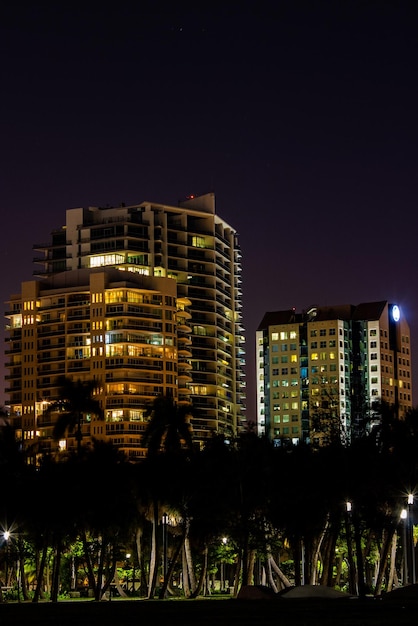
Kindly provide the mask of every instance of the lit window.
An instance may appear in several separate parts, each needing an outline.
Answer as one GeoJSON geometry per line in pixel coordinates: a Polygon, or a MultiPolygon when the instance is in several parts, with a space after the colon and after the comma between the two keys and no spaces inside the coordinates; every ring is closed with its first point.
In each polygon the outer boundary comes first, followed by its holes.
{"type": "Polygon", "coordinates": [[[192,245],[193,247],[204,248],[206,247],[205,242],[205,238],[200,236],[193,236],[192,239],[192,245]]]}

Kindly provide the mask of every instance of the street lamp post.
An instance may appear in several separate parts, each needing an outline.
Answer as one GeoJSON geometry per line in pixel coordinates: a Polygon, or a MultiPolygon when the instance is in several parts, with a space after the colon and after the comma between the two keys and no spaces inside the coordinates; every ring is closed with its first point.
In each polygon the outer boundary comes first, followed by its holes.
{"type": "Polygon", "coordinates": [[[402,509],[400,517],[403,522],[403,584],[405,587],[408,583],[408,560],[407,537],[407,521],[408,513],[407,509],[402,509]]]}
{"type": "Polygon", "coordinates": [[[168,517],[167,513],[164,513],[162,517],[163,535],[163,585],[165,586],[166,582],[167,570],[167,533],[168,517]]]}
{"type": "Polygon", "coordinates": [[[411,492],[408,496],[408,502],[407,500],[408,508],[408,551],[410,555],[409,564],[409,576],[411,584],[415,584],[416,580],[415,550],[414,539],[414,534],[413,530],[414,526],[413,521],[413,509],[414,497],[411,492]]]}
{"type": "Polygon", "coordinates": [[[5,584],[7,588],[8,586],[8,578],[9,574],[8,570],[9,564],[9,546],[10,532],[7,530],[3,532],[3,537],[6,543],[5,566],[5,584]]]}
{"type": "Polygon", "coordinates": [[[347,552],[347,556],[349,568],[349,589],[351,594],[356,594],[356,574],[353,556],[352,536],[351,529],[352,502],[348,500],[346,502],[346,530],[347,552]]]}
{"type": "MultiPolygon", "coordinates": [[[[225,568],[224,555],[222,550],[221,560],[220,577],[220,593],[224,593],[226,589],[225,580],[225,568]]],[[[228,541],[227,537],[224,536],[222,539],[222,545],[225,546],[227,545],[228,541]]]]}

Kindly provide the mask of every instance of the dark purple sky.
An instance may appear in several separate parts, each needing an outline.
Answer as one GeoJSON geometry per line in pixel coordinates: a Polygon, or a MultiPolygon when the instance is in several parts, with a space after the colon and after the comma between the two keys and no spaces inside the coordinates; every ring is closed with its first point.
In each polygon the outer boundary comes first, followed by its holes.
{"type": "MultiPolygon", "coordinates": [[[[265,312],[293,307],[299,310],[314,304],[354,303],[385,299],[398,302],[410,322],[418,381],[417,205],[418,161],[418,3],[401,1],[259,2],[195,2],[193,10],[182,2],[120,2],[115,3],[63,2],[9,2],[0,9],[0,120],[1,302],[5,302],[32,274],[33,243],[47,241],[51,230],[63,224],[67,207],[151,201],[174,204],[185,195],[216,192],[218,213],[239,231],[244,259],[244,310],[247,341],[248,418],[254,416],[254,333],[265,312]]],[[[418,405],[418,382],[414,392],[414,405],[418,405]]]]}

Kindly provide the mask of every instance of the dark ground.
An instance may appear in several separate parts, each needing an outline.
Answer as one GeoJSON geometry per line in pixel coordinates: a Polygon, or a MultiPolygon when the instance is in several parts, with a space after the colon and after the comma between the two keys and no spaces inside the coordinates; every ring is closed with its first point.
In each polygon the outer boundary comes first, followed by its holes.
{"type": "Polygon", "coordinates": [[[0,626],[29,626],[33,625],[46,626],[90,626],[110,624],[117,626],[153,626],[181,624],[181,626],[319,626],[400,626],[416,624],[418,620],[418,601],[400,598],[396,601],[345,599],[319,600],[300,599],[248,600],[231,599],[221,600],[168,600],[164,601],[126,600],[115,600],[98,603],[89,600],[76,602],[42,603],[36,605],[29,603],[8,603],[0,605],[0,626]]]}

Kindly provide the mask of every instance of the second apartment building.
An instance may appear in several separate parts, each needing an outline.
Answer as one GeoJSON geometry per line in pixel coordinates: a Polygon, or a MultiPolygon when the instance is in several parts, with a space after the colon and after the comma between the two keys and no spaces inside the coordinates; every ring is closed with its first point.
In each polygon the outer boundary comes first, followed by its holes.
{"type": "Polygon", "coordinates": [[[397,305],[382,301],[355,305],[318,306],[301,313],[291,310],[266,313],[256,333],[257,419],[258,432],[266,434],[279,445],[285,442],[297,443],[302,442],[323,445],[335,438],[348,440],[360,434],[373,417],[373,407],[380,399],[395,407],[398,416],[402,417],[412,406],[411,354],[409,326],[397,305]]]}

